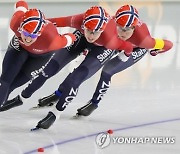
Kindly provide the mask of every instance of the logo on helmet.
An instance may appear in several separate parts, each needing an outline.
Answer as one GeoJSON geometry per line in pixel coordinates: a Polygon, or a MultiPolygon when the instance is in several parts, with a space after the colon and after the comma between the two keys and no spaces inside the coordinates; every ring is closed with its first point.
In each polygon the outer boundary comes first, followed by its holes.
{"type": "Polygon", "coordinates": [[[139,18],[138,11],[131,5],[125,5],[123,6],[117,10],[115,17],[115,20],[117,24],[123,27],[135,27],[138,23],[139,22],[139,18]]]}
{"type": "Polygon", "coordinates": [[[23,22],[22,22],[20,27],[21,29],[26,31],[31,34],[40,34],[42,32],[46,22],[45,21],[45,17],[44,15],[40,10],[36,9],[28,9],[30,10],[26,11],[23,17],[23,22]]]}
{"type": "Polygon", "coordinates": [[[90,8],[86,11],[83,22],[83,27],[93,31],[103,31],[105,28],[109,20],[110,16],[108,14],[102,7],[98,6],[94,6],[90,8]]]}

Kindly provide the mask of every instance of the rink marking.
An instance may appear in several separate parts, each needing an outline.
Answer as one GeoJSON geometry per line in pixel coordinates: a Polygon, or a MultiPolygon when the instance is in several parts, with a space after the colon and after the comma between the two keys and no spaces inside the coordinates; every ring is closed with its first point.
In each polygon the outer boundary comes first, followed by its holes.
{"type": "MultiPolygon", "coordinates": [[[[174,119],[159,121],[148,123],[141,124],[132,126],[130,126],[122,128],[113,129],[114,132],[118,132],[119,131],[132,129],[137,128],[148,126],[160,124],[165,123],[177,121],[180,121],[180,118],[176,118],[178,119],[174,119]]],[[[72,142],[87,138],[95,136],[99,135],[98,134],[106,132],[107,130],[104,131],[88,135],[75,138],[70,139],[55,143],[56,144],[53,144],[43,147],[44,149],[48,149],[54,147],[54,145],[58,146],[61,145],[72,142]]],[[[23,153],[25,154],[30,154],[37,153],[37,149],[27,152],[23,153]]]]}

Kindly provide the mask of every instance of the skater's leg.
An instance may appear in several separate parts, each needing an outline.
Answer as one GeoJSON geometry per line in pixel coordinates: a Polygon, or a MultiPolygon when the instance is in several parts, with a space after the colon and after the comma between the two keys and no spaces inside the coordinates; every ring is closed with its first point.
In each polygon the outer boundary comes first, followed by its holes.
{"type": "MultiPolygon", "coordinates": [[[[84,61],[80,64],[80,66],[76,68],[73,72],[68,75],[68,76],[64,81],[59,87],[58,89],[59,95],[60,97],[55,109],[52,111],[51,111],[57,118],[61,112],[58,111],[63,111],[66,107],[76,96],[78,91],[78,87],[86,80],[88,79],[98,71],[113,55],[114,51],[113,50],[109,50],[108,56],[106,56],[103,60],[98,58],[98,55],[102,55],[103,53],[107,51],[108,50],[102,47],[97,47],[99,48],[96,48],[88,54],[84,61]]],[[[52,125],[52,122],[51,124],[47,121],[46,123],[46,118],[48,117],[46,117],[38,123],[37,127],[41,128],[45,128],[45,129],[50,127],[49,124],[52,125]]]]}
{"type": "Polygon", "coordinates": [[[9,47],[7,51],[3,60],[2,69],[2,73],[0,79],[1,86],[0,87],[0,93],[4,95],[0,95],[0,105],[1,105],[5,102],[7,98],[9,93],[9,89],[16,76],[17,76],[28,57],[28,53],[25,51],[24,50],[18,51],[13,48],[9,47]]]}
{"type": "Polygon", "coordinates": [[[123,62],[121,61],[118,56],[107,62],[103,68],[102,71],[99,81],[94,94],[93,95],[92,99],[85,105],[77,110],[79,112],[76,114],[80,115],[87,116],[91,114],[97,107],[99,103],[102,99],[110,87],[111,79],[113,75],[122,71],[132,66],[142,58],[143,58],[147,51],[146,49],[136,48],[135,47],[132,54],[128,60],[129,61],[123,62]],[[141,55],[139,54],[140,52],[141,54],[141,55]],[[141,56],[138,56],[139,55],[141,56]]]}

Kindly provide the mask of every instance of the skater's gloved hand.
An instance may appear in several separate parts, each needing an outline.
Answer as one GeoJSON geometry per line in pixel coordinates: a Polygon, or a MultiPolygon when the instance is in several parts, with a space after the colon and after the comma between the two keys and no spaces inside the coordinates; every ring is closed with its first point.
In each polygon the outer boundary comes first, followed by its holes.
{"type": "Polygon", "coordinates": [[[26,1],[22,0],[18,0],[15,4],[15,8],[14,6],[15,10],[18,9],[24,12],[26,12],[28,8],[28,5],[26,1]]]}
{"type": "Polygon", "coordinates": [[[129,58],[128,54],[127,56],[126,54],[123,49],[122,51],[120,51],[118,55],[119,59],[123,61],[124,62],[126,62],[129,58]]]}
{"type": "Polygon", "coordinates": [[[157,56],[155,55],[159,54],[160,49],[153,49],[149,51],[150,55],[153,56],[157,56]]]}

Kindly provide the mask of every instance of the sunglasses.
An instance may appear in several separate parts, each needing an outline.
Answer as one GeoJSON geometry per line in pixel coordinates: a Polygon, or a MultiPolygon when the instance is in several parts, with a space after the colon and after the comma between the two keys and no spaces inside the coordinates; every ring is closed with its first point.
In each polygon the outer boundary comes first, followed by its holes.
{"type": "Polygon", "coordinates": [[[26,37],[31,37],[33,39],[37,38],[39,35],[37,34],[32,34],[25,31],[22,31],[23,35],[26,37]]]}

